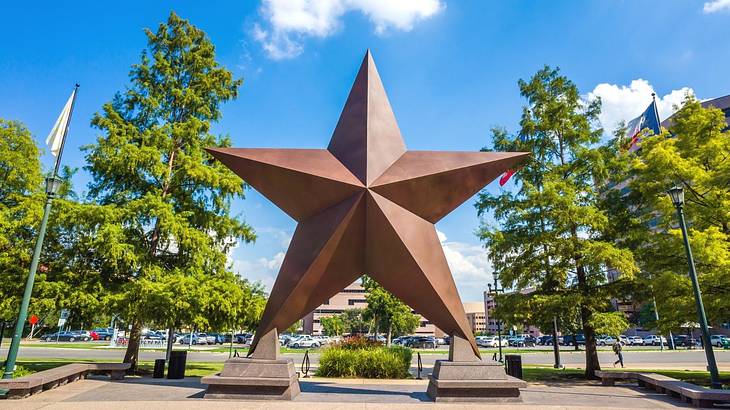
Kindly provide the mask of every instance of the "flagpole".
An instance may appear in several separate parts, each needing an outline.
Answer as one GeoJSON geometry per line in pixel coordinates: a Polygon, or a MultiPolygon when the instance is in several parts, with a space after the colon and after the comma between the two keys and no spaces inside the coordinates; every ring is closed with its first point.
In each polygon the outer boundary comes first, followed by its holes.
{"type": "Polygon", "coordinates": [[[20,307],[13,336],[5,365],[5,370],[3,374],[3,379],[12,379],[15,368],[22,332],[24,328],[24,324],[27,318],[29,304],[32,293],[36,271],[38,266],[52,203],[58,187],[57,175],[64,146],[69,127],[79,85],[77,83],[74,89],[72,102],[68,118],[66,122],[62,139],[52,176],[46,180],[46,198],[43,216],[41,222],[28,276],[25,286],[23,298],[20,307]]]}

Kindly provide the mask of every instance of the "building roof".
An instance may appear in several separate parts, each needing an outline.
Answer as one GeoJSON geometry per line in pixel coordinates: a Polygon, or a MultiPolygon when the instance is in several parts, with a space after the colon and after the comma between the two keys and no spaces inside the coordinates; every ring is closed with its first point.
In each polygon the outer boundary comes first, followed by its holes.
{"type": "MultiPolygon", "coordinates": [[[[705,108],[711,106],[719,109],[723,111],[725,115],[726,122],[730,128],[730,95],[726,95],[721,97],[708,100],[701,102],[701,106],[705,108]]],[[[674,114],[661,122],[661,126],[667,128],[671,125],[671,119],[673,118],[674,114]]]]}

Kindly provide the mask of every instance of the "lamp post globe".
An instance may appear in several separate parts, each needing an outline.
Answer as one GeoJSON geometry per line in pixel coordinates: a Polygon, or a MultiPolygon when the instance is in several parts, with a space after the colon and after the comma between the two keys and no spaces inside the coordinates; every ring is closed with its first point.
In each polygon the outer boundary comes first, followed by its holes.
{"type": "Polygon", "coordinates": [[[63,181],[59,177],[53,176],[46,178],[46,194],[51,197],[55,197],[58,193],[60,189],[61,185],[63,181]]]}
{"type": "Polygon", "coordinates": [[[671,199],[675,207],[679,207],[683,206],[684,202],[684,189],[680,186],[675,186],[668,190],[667,193],[671,199]]]}

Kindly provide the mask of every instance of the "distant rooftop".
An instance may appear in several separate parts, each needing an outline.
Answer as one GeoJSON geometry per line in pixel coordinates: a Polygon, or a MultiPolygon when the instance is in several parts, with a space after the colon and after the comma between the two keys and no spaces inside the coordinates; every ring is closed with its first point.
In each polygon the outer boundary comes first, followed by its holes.
{"type": "MultiPolygon", "coordinates": [[[[723,111],[725,115],[726,122],[730,128],[730,95],[726,95],[718,98],[702,101],[701,104],[704,108],[711,106],[719,109],[723,111]]],[[[671,123],[672,115],[660,123],[662,127],[668,128],[671,123]]]]}

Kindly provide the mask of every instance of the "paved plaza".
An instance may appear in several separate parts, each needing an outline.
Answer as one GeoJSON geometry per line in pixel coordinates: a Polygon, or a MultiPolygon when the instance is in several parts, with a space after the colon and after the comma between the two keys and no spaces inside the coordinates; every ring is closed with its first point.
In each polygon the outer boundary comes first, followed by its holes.
{"type": "Polygon", "coordinates": [[[44,392],[23,400],[0,400],[0,409],[87,409],[100,406],[106,409],[214,409],[303,409],[326,408],[330,409],[441,408],[467,409],[478,408],[503,409],[517,407],[552,409],[578,408],[605,409],[647,409],[680,408],[688,406],[678,400],[669,398],[665,395],[631,386],[606,387],[596,383],[558,384],[551,385],[532,384],[522,391],[523,403],[495,404],[461,403],[445,404],[431,402],[425,394],[427,381],[423,380],[394,381],[364,380],[300,379],[302,392],[293,402],[232,401],[202,400],[204,389],[199,378],[187,378],[183,380],[173,380],[145,378],[128,378],[123,381],[110,381],[106,378],[94,377],[44,392]]]}

